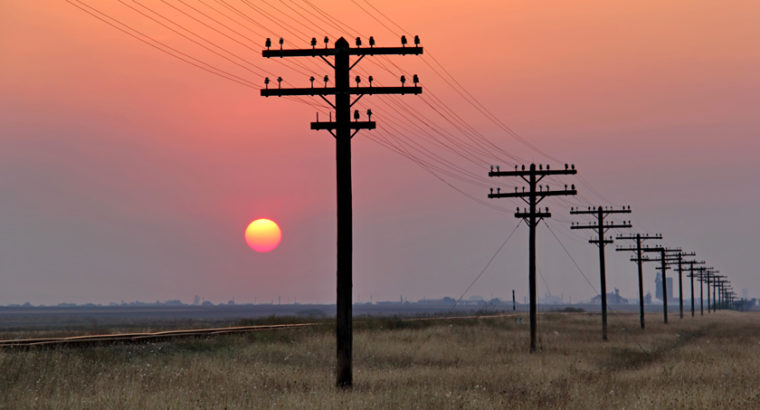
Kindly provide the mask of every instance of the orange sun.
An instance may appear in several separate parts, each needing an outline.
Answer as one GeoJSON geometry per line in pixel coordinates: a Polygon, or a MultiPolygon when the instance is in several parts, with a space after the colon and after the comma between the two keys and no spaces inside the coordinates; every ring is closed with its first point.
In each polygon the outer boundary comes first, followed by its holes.
{"type": "Polygon", "coordinates": [[[258,252],[269,252],[275,249],[281,242],[282,234],[278,225],[273,221],[269,219],[257,219],[249,224],[245,231],[245,238],[246,242],[250,248],[258,252]]]}

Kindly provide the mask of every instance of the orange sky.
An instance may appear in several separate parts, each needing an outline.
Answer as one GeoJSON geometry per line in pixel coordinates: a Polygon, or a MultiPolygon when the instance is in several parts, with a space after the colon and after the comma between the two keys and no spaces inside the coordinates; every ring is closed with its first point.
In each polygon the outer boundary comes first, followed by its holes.
{"type": "MultiPolygon", "coordinates": [[[[25,2],[0,2],[0,185],[5,193],[0,201],[0,303],[47,303],[180,298],[188,302],[196,293],[214,301],[286,298],[330,303],[334,293],[334,149],[330,135],[308,131],[317,108],[291,100],[259,97],[257,89],[219,78],[149,47],[63,1],[25,2]],[[258,217],[274,218],[283,227],[283,243],[271,254],[254,254],[240,238],[247,223],[258,217]]],[[[484,1],[468,9],[458,2],[377,1],[370,3],[402,27],[421,36],[426,56],[394,58],[382,67],[365,60],[359,70],[385,84],[395,84],[400,73],[421,75],[424,97],[366,97],[360,106],[375,110],[379,135],[420,144],[470,172],[485,174],[490,158],[464,158],[441,148],[391,108],[401,99],[435,126],[456,134],[456,130],[424,103],[434,96],[519,161],[554,162],[514,139],[472,107],[431,68],[438,60],[453,77],[502,121],[553,158],[576,163],[583,179],[556,181],[578,184],[582,196],[572,202],[549,202],[556,218],[551,225],[596,286],[595,250],[567,228],[571,204],[631,204],[637,229],[662,232],[670,245],[692,249],[735,279],[736,287],[760,290],[749,253],[758,222],[752,211],[760,204],[757,162],[760,95],[759,3],[749,1],[529,2],[484,1]]],[[[516,223],[514,218],[471,201],[407,159],[379,146],[368,132],[354,138],[355,289],[358,300],[458,296],[516,223]]],[[[86,2],[152,37],[263,87],[261,69],[284,77],[291,85],[307,86],[307,77],[290,63],[260,58],[265,36],[286,38],[286,47],[306,47],[308,36],[373,34],[381,45],[397,45],[400,29],[375,12],[390,31],[350,1],[319,1],[318,7],[351,27],[342,31],[315,18],[303,19],[312,9],[304,1],[251,2],[279,20],[261,16],[239,1],[227,1],[253,18],[226,22],[243,36],[225,31],[227,38],[158,0],[125,1],[140,11],[155,10],[246,61],[241,67],[156,24],[118,1],[86,2]]],[[[507,298],[513,288],[526,295],[526,232],[520,232],[470,294],[507,298]]],[[[545,291],[586,300],[594,295],[545,228],[539,234],[545,291]]],[[[619,254],[610,258],[608,286],[634,297],[633,266],[619,254]]],[[[481,179],[479,185],[445,177],[466,194],[485,199],[488,185],[511,188],[512,182],[481,179]]],[[[192,14],[185,4],[202,9],[207,0],[167,1],[192,14]]],[[[304,67],[320,77],[329,72],[308,60],[304,67]]],[[[514,202],[495,203],[510,210],[514,202]]]]}

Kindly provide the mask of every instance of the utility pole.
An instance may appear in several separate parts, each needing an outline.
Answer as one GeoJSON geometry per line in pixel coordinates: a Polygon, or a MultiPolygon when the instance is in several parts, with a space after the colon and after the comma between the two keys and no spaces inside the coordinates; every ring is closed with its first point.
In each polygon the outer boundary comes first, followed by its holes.
{"type": "Polygon", "coordinates": [[[660,269],[662,273],[662,283],[663,315],[664,323],[668,324],[667,286],[666,277],[667,263],[666,252],[664,247],[658,245],[653,247],[645,247],[641,248],[642,252],[653,252],[661,254],[659,259],[651,259],[647,257],[640,258],[636,257],[631,258],[631,261],[654,262],[660,262],[660,269]]]}
{"type": "Polygon", "coordinates": [[[683,288],[682,284],[683,264],[683,256],[695,256],[695,253],[693,252],[688,253],[684,252],[680,249],[666,249],[666,253],[669,258],[678,264],[679,282],[679,301],[680,319],[683,319],[683,288]]]}
{"type": "MultiPolygon", "coordinates": [[[[703,295],[704,282],[706,281],[707,275],[706,271],[713,268],[700,267],[698,269],[699,273],[697,275],[699,281],[700,287],[700,316],[704,316],[704,293],[703,295]]],[[[709,303],[708,306],[709,309],[709,303]]]]}
{"type": "Polygon", "coordinates": [[[694,265],[701,265],[706,263],[703,261],[699,261],[691,260],[687,262],[690,266],[690,271],[689,276],[691,284],[691,316],[694,317],[695,315],[695,310],[694,279],[695,275],[694,270],[694,265]]]}
{"type": "Polygon", "coordinates": [[[515,291],[513,288],[512,292],[513,310],[514,313],[516,310],[516,304],[515,291]]]}
{"type": "MultiPolygon", "coordinates": [[[[661,254],[660,259],[652,259],[649,261],[662,261],[660,269],[662,273],[662,280],[666,282],[666,270],[668,269],[668,265],[677,263],[680,259],[681,249],[672,249],[662,248],[660,251],[661,254]]],[[[681,309],[681,319],[683,318],[682,313],[682,287],[680,279],[682,272],[679,272],[679,297],[681,309]]],[[[663,282],[663,299],[667,301],[667,284],[663,282]]],[[[665,314],[665,323],[667,323],[667,314],[665,314]]],[[[665,302],[663,307],[667,308],[667,302],[665,302]]],[[[693,256],[695,253],[691,253],[687,256],[693,256]]]]}
{"type": "Polygon", "coordinates": [[[638,232],[635,236],[629,235],[619,235],[615,238],[618,240],[636,240],[636,248],[617,247],[616,251],[635,251],[636,253],[638,272],[639,303],[640,307],[640,323],[641,329],[645,329],[645,311],[643,287],[643,265],[642,242],[646,240],[651,240],[653,239],[662,240],[662,234],[650,235],[643,235],[638,232]]]}
{"type": "Polygon", "coordinates": [[[490,169],[489,177],[519,177],[528,184],[528,192],[524,187],[520,193],[516,186],[514,192],[502,193],[500,187],[495,190],[491,188],[488,198],[521,198],[529,207],[522,211],[518,208],[514,216],[524,221],[529,229],[529,283],[530,305],[530,353],[535,352],[536,347],[536,227],[540,221],[551,216],[548,207],[542,212],[537,206],[544,198],[552,196],[565,196],[578,194],[573,184],[569,190],[566,184],[563,190],[551,190],[548,185],[544,186],[537,185],[544,177],[551,175],[573,175],[577,173],[574,165],[568,166],[566,163],[564,169],[556,170],[551,170],[548,164],[545,168],[541,165],[530,164],[529,169],[525,169],[524,164],[519,171],[517,164],[514,171],[500,171],[498,166],[490,169]]]}
{"type": "Polygon", "coordinates": [[[311,123],[311,130],[327,130],[334,136],[336,144],[337,204],[337,309],[336,320],[337,360],[336,385],[346,389],[352,387],[352,197],[351,174],[351,139],[361,129],[375,129],[375,122],[371,121],[371,110],[367,111],[367,121],[360,121],[359,111],[354,111],[354,121],[351,120],[351,107],[364,95],[389,94],[420,94],[422,90],[418,83],[417,74],[413,78],[414,86],[405,86],[406,78],[401,76],[401,87],[372,87],[373,77],[368,77],[369,87],[360,87],[360,76],[355,77],[356,87],[351,87],[350,70],[366,56],[387,55],[420,55],[424,51],[419,45],[419,38],[414,36],[414,47],[407,47],[406,36],[401,36],[402,47],[374,47],[374,37],[369,37],[369,47],[361,47],[361,38],[356,38],[356,47],[350,47],[348,41],[342,37],[335,42],[334,48],[328,48],[329,39],[325,37],[325,48],[317,48],[316,37],[311,40],[311,48],[283,50],[283,38],[279,40],[280,50],[271,50],[271,40],[267,39],[263,57],[268,58],[303,57],[320,58],[334,69],[334,87],[328,87],[329,76],[324,77],[324,87],[314,87],[314,77],[310,77],[311,87],[285,89],[281,88],[282,78],[278,77],[278,88],[269,88],[269,77],[265,81],[266,88],[261,90],[261,96],[318,96],[335,109],[335,121],[323,122],[318,121],[311,123]],[[328,96],[334,96],[334,101],[329,101],[328,96]],[[351,56],[357,57],[351,62],[351,56]],[[327,57],[334,57],[330,62],[327,57]]]}
{"type": "Polygon", "coordinates": [[[580,229],[589,229],[597,231],[597,239],[592,239],[588,242],[598,245],[599,252],[600,274],[601,298],[602,322],[602,340],[608,340],[607,333],[607,307],[605,249],[606,244],[612,244],[614,240],[604,238],[605,233],[610,229],[625,228],[632,228],[630,221],[624,221],[621,223],[617,223],[612,222],[605,224],[604,218],[608,215],[613,214],[631,214],[630,206],[617,209],[607,208],[599,206],[595,209],[590,207],[586,210],[579,210],[571,207],[570,215],[592,215],[596,217],[596,222],[585,224],[575,223],[571,225],[571,229],[575,230],[580,229]]]}

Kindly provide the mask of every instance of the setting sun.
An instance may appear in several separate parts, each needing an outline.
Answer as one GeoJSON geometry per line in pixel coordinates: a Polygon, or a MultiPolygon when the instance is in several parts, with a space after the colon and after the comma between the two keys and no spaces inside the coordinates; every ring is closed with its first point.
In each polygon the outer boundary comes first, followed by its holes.
{"type": "Polygon", "coordinates": [[[275,222],[269,219],[257,219],[249,224],[245,231],[245,238],[246,242],[250,248],[258,252],[269,252],[275,249],[280,244],[282,235],[280,228],[275,222]]]}

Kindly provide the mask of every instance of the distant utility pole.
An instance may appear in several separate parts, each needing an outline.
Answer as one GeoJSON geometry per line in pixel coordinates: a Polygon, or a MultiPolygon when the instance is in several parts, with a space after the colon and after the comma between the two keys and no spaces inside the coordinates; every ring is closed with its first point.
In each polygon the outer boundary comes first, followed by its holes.
{"type": "Polygon", "coordinates": [[[591,239],[588,243],[597,244],[599,251],[600,275],[602,319],[602,340],[608,340],[607,333],[607,314],[606,281],[605,246],[614,242],[612,239],[605,239],[604,236],[609,229],[628,228],[632,227],[630,221],[624,221],[621,223],[610,222],[605,224],[604,220],[607,215],[614,214],[631,214],[630,206],[617,209],[599,206],[595,209],[590,207],[586,210],[579,210],[571,207],[570,215],[591,215],[596,217],[596,221],[591,223],[585,224],[575,223],[571,225],[571,229],[589,229],[597,231],[597,239],[591,239]]]}
{"type": "Polygon", "coordinates": [[[516,164],[514,171],[500,171],[498,166],[490,169],[489,177],[500,177],[509,176],[522,178],[528,185],[528,191],[523,186],[522,193],[515,187],[515,192],[502,193],[500,187],[495,190],[491,188],[488,198],[521,198],[529,207],[522,211],[518,208],[514,216],[524,220],[529,229],[529,283],[530,305],[530,329],[531,333],[530,352],[535,352],[536,348],[536,240],[535,232],[537,224],[545,218],[552,217],[547,207],[543,212],[538,208],[538,204],[545,198],[551,196],[577,195],[574,184],[568,190],[566,184],[563,190],[550,190],[548,185],[543,187],[537,184],[545,177],[551,175],[573,175],[577,173],[574,165],[568,166],[566,163],[564,169],[556,170],[551,170],[549,166],[531,164],[526,171],[524,164],[519,171],[516,164]]]}
{"type": "Polygon", "coordinates": [[[691,286],[691,316],[694,317],[695,315],[695,311],[694,278],[695,275],[694,270],[694,265],[701,265],[706,263],[703,261],[690,260],[685,262],[690,265],[689,272],[690,272],[688,276],[690,278],[691,286]]]}
{"type": "Polygon", "coordinates": [[[635,251],[636,255],[638,270],[639,305],[640,307],[640,325],[643,330],[645,327],[645,311],[643,287],[643,265],[642,242],[646,240],[662,240],[662,234],[650,235],[643,235],[639,233],[635,235],[619,235],[615,238],[618,240],[636,240],[636,248],[624,247],[618,247],[616,251],[635,251]]]}
{"type": "Polygon", "coordinates": [[[717,308],[718,308],[720,303],[718,299],[719,295],[718,289],[722,284],[724,280],[725,276],[717,274],[712,275],[714,279],[713,282],[713,312],[717,312],[717,308]]]}
{"type": "Polygon", "coordinates": [[[361,38],[356,38],[356,47],[350,47],[348,41],[343,38],[338,39],[333,49],[328,47],[329,39],[325,37],[325,48],[316,48],[317,42],[316,37],[311,40],[311,49],[282,50],[283,38],[279,40],[280,50],[271,50],[271,40],[267,39],[263,57],[270,58],[299,57],[319,57],[334,69],[335,87],[328,87],[329,76],[324,76],[324,87],[314,87],[314,77],[310,77],[311,87],[286,89],[281,89],[282,77],[277,78],[278,88],[269,89],[269,78],[265,79],[266,89],[261,90],[261,96],[319,96],[335,109],[335,121],[311,123],[311,130],[328,130],[335,138],[336,146],[337,200],[337,322],[336,330],[337,342],[337,364],[336,385],[347,388],[352,386],[352,199],[351,172],[351,139],[360,129],[375,129],[375,122],[371,121],[371,110],[367,111],[368,121],[360,121],[359,111],[354,111],[354,121],[351,120],[351,107],[365,95],[388,94],[420,94],[422,90],[418,83],[417,74],[413,78],[414,86],[405,86],[406,78],[401,76],[401,87],[373,87],[371,75],[368,79],[369,87],[360,87],[361,77],[355,76],[356,87],[350,87],[350,70],[366,56],[385,55],[420,55],[423,51],[418,36],[414,36],[414,47],[407,47],[406,36],[401,36],[402,47],[374,47],[374,37],[369,37],[369,47],[361,47],[361,38]],[[334,96],[334,102],[328,100],[326,96],[334,96]],[[351,63],[350,56],[358,57],[351,63]],[[327,57],[335,57],[332,63],[327,57]]]}
{"type": "MultiPolygon", "coordinates": [[[[696,275],[698,279],[700,287],[700,316],[704,316],[704,298],[703,293],[704,283],[707,277],[706,271],[713,268],[700,267],[696,275]]],[[[709,303],[708,306],[709,308],[709,303]]]]}
{"type": "Polygon", "coordinates": [[[695,256],[695,252],[684,252],[680,249],[666,249],[666,256],[678,264],[679,282],[679,299],[680,319],[683,319],[683,292],[682,285],[683,263],[683,256],[695,256]]]}
{"type": "MultiPolygon", "coordinates": [[[[682,255],[690,256],[694,256],[694,253],[685,253],[680,249],[672,249],[662,248],[660,251],[660,259],[650,259],[651,262],[662,262],[660,269],[662,276],[663,283],[662,287],[663,293],[662,298],[667,301],[668,297],[667,291],[666,276],[666,272],[669,265],[678,263],[678,296],[681,315],[681,319],[683,319],[683,286],[681,278],[683,274],[683,270],[682,255]]],[[[666,310],[668,305],[666,301],[663,306],[666,310]]],[[[665,323],[668,323],[667,318],[667,314],[665,314],[665,323]]]]}
{"type": "Polygon", "coordinates": [[[642,247],[640,251],[649,253],[654,252],[661,254],[659,259],[651,259],[645,256],[644,258],[636,257],[631,258],[631,261],[638,262],[660,262],[660,269],[662,273],[663,315],[664,323],[668,324],[667,286],[666,277],[667,263],[666,259],[665,248],[659,245],[652,247],[642,247]]]}
{"type": "Polygon", "coordinates": [[[513,311],[516,311],[516,304],[515,291],[513,288],[512,293],[513,311]]]}
{"type": "Polygon", "coordinates": [[[715,291],[715,283],[718,276],[720,272],[714,269],[710,269],[706,272],[707,278],[707,296],[708,314],[712,309],[712,312],[716,312],[715,307],[716,303],[714,289],[715,291]],[[712,292],[712,298],[710,297],[712,292]]]}

